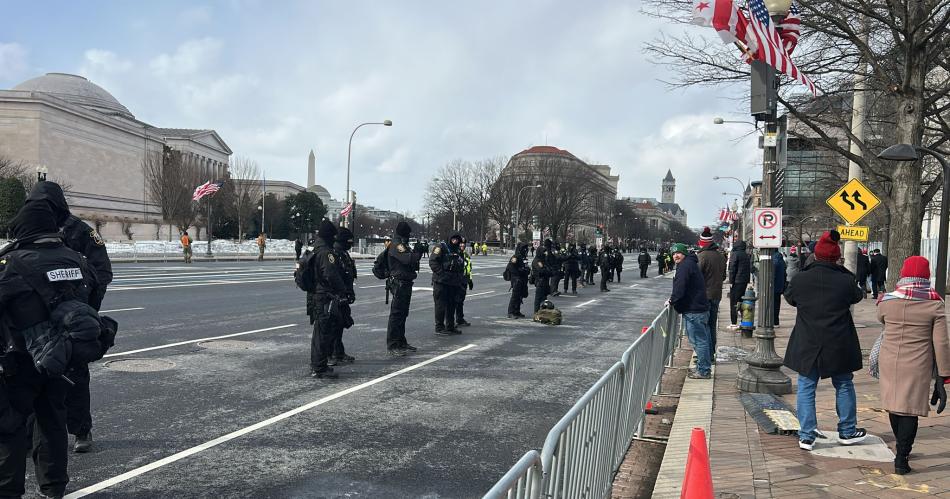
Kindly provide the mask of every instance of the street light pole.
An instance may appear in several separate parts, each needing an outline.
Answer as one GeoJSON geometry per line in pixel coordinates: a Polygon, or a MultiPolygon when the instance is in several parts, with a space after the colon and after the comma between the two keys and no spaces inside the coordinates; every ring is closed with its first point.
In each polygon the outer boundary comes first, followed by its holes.
{"type": "Polygon", "coordinates": [[[522,187],[519,191],[516,197],[516,208],[515,212],[516,214],[515,227],[513,232],[514,238],[514,243],[517,244],[518,240],[518,232],[521,218],[520,203],[520,197],[523,191],[529,188],[539,188],[542,186],[539,184],[535,185],[527,185],[522,187]]]}
{"type": "MultiPolygon", "coordinates": [[[[345,196],[346,202],[352,204],[350,185],[350,171],[352,140],[357,130],[362,127],[368,125],[373,125],[392,126],[392,120],[385,120],[381,122],[368,122],[357,125],[352,132],[348,143],[346,187],[346,191],[345,196]]],[[[351,206],[349,212],[345,217],[344,225],[352,231],[352,214],[355,207],[351,206]]]]}

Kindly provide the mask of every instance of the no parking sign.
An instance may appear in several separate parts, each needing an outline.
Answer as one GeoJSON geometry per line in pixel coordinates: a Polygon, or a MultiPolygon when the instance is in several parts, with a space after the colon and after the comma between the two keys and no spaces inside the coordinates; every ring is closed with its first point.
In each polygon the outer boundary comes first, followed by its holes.
{"type": "Polygon", "coordinates": [[[755,208],[753,214],[753,245],[757,248],[780,248],[782,244],[782,208],[755,208]]]}

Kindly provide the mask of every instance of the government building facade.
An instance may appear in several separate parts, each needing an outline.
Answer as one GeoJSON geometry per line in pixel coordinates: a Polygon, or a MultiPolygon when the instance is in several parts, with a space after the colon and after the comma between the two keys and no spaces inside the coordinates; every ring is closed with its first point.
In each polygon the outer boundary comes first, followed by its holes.
{"type": "Polygon", "coordinates": [[[160,158],[166,147],[181,153],[183,158],[198,164],[203,176],[210,180],[226,178],[231,149],[214,130],[157,127],[139,120],[106,90],[80,76],[62,73],[51,73],[25,81],[10,90],[0,90],[0,156],[26,164],[32,175],[34,168],[45,167],[48,179],[62,184],[67,188],[67,198],[73,213],[98,229],[106,240],[140,240],[177,238],[177,231],[162,219],[160,207],[149,199],[145,165],[149,158],[160,158]]]}

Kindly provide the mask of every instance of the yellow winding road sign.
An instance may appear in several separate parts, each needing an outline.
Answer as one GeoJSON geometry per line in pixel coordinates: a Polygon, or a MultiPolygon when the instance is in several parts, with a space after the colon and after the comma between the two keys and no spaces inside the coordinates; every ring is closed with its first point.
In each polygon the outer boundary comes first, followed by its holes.
{"type": "Polygon", "coordinates": [[[850,225],[855,224],[879,205],[880,201],[863,183],[856,179],[851,180],[829,197],[826,202],[836,213],[850,225]]]}

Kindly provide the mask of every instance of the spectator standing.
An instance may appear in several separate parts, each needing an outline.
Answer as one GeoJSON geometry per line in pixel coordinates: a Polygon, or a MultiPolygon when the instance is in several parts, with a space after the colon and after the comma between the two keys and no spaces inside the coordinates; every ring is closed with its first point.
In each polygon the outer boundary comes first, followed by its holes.
{"type": "Polygon", "coordinates": [[[812,450],[817,432],[817,420],[815,404],[815,393],[818,381],[830,377],[836,393],[836,409],[838,416],[838,442],[846,446],[862,442],[867,436],[866,430],[857,427],[856,398],[853,381],[853,372],[862,368],[862,353],[850,309],[851,305],[860,302],[863,296],[852,273],[836,263],[841,255],[840,247],[829,232],[825,232],[817,243],[814,254],[816,261],[798,274],[788,286],[785,297],[789,304],[797,308],[796,321],[785,352],[784,365],[797,372],[797,415],[800,422],[799,445],[802,450],[812,450]]]}
{"type": "Polygon", "coordinates": [[[741,301],[747,287],[751,279],[751,262],[749,254],[745,251],[747,246],[745,242],[740,240],[734,244],[729,260],[728,271],[729,283],[731,284],[729,293],[730,303],[730,311],[731,329],[738,329],[738,305],[741,301]]]}
{"type": "Polygon", "coordinates": [[[874,249],[870,258],[870,271],[872,282],[872,297],[876,299],[880,293],[884,293],[885,289],[886,274],[888,263],[886,256],[883,255],[879,249],[874,249]]]}
{"type": "Polygon", "coordinates": [[[726,275],[727,262],[725,257],[719,250],[719,246],[714,242],[708,228],[705,228],[700,238],[699,243],[701,250],[697,253],[698,263],[704,279],[706,294],[709,305],[707,324],[709,332],[709,349],[712,362],[715,362],[717,342],[717,330],[719,306],[722,296],[722,290],[726,275]]]}
{"type": "Polygon", "coordinates": [[[184,263],[190,264],[192,259],[192,254],[191,239],[187,231],[184,231],[180,239],[181,244],[183,249],[184,263]]]}
{"type": "Polygon", "coordinates": [[[792,246],[789,250],[789,255],[787,260],[786,273],[786,279],[789,283],[801,269],[801,260],[799,255],[798,246],[792,246]]]}
{"type": "Polygon", "coordinates": [[[302,252],[303,244],[303,243],[300,236],[298,236],[295,240],[294,244],[295,258],[297,260],[299,260],[302,252]]]}
{"type": "Polygon", "coordinates": [[[869,291],[868,286],[868,278],[870,274],[870,260],[867,254],[867,249],[861,249],[857,255],[856,266],[856,275],[858,284],[867,295],[869,291]]]}
{"type": "Polygon", "coordinates": [[[780,326],[779,315],[781,306],[782,296],[785,290],[787,281],[786,272],[786,263],[781,251],[775,251],[772,256],[773,268],[773,289],[774,293],[773,300],[773,326],[780,326]]]}
{"type": "Polygon", "coordinates": [[[931,287],[929,261],[922,256],[911,256],[905,260],[896,289],[890,293],[884,294],[877,308],[878,319],[884,324],[878,364],[880,376],[881,405],[887,412],[896,441],[895,473],[901,475],[911,472],[908,460],[917,433],[918,417],[929,415],[929,402],[941,401],[936,413],[941,413],[946,403],[946,391],[944,385],[950,378],[950,343],[944,311],[944,301],[931,287]],[[934,398],[928,400],[932,380],[934,384],[934,398]]]}
{"type": "Polygon", "coordinates": [[[688,373],[689,377],[695,379],[711,379],[711,363],[709,345],[709,330],[707,326],[709,310],[709,305],[706,295],[706,285],[695,254],[689,254],[686,244],[678,243],[672,246],[671,250],[673,259],[677,264],[670,301],[675,311],[683,315],[687,335],[697,357],[696,368],[688,373]]]}

